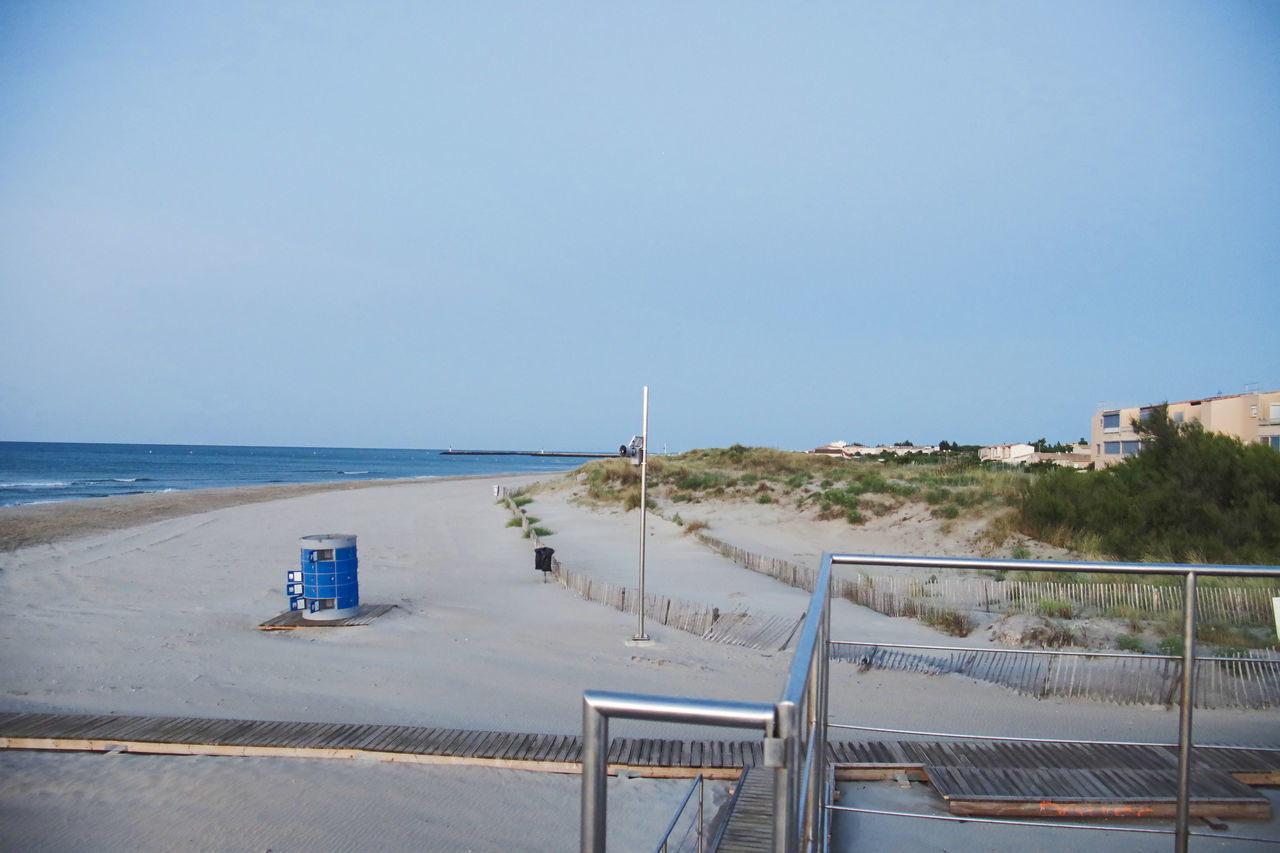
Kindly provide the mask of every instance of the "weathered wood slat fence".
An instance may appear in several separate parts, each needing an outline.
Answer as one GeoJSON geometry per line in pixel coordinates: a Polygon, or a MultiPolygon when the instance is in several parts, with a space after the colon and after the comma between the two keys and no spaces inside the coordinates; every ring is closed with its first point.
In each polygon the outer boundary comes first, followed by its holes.
{"type": "MultiPolygon", "coordinates": [[[[1127,616],[1134,613],[1158,615],[1180,615],[1183,605],[1182,587],[1150,584],[999,580],[959,575],[928,580],[899,575],[875,576],[862,575],[857,579],[833,577],[833,595],[891,616],[914,616],[930,609],[977,610],[1007,613],[1035,613],[1043,600],[1071,602],[1077,611],[1102,616],[1127,616]]],[[[1265,587],[1234,588],[1201,585],[1197,592],[1197,610],[1201,619],[1264,626],[1274,623],[1272,599],[1280,594],[1280,588],[1265,587]]],[[[700,532],[696,535],[701,542],[742,566],[811,592],[816,570],[779,559],[756,554],[700,532]]]]}
{"type": "MultiPolygon", "coordinates": [[[[803,614],[796,618],[783,616],[757,617],[743,611],[724,613],[714,606],[680,600],[654,594],[646,594],[644,600],[646,620],[698,636],[711,641],[769,651],[784,650],[803,619],[803,614]]],[[[569,569],[553,554],[551,558],[552,576],[563,586],[586,600],[604,604],[620,611],[638,615],[639,597],[638,588],[606,582],[569,569]]],[[[506,497],[506,505],[520,521],[534,548],[543,546],[541,540],[526,516],[512,499],[520,493],[514,490],[506,497]]]]}
{"type": "MultiPolygon", "coordinates": [[[[1108,616],[1180,615],[1184,601],[1181,588],[1154,584],[1022,581],[962,576],[926,580],[905,576],[860,576],[856,578],[832,577],[832,595],[889,615],[918,618],[935,611],[1036,613],[1042,600],[1070,602],[1075,613],[1108,616]]],[[[1136,654],[1123,657],[1055,657],[1007,655],[984,651],[937,653],[866,646],[873,651],[833,652],[833,659],[851,660],[867,666],[934,673],[954,673],[1003,685],[1026,695],[1088,698],[1130,704],[1170,704],[1176,700],[1181,664],[1165,656],[1136,654]]],[[[1280,706],[1280,657],[1268,651],[1251,651],[1247,657],[1197,661],[1197,706],[1216,708],[1266,708],[1280,706]]],[[[1196,593],[1199,619],[1266,626],[1273,623],[1272,599],[1280,590],[1256,587],[1236,588],[1203,586],[1196,593]]],[[[784,560],[759,555],[699,532],[698,540],[742,566],[811,592],[816,571],[784,560]]]]}
{"type": "MultiPolygon", "coordinates": [[[[920,672],[931,675],[953,673],[1007,687],[1020,694],[1038,697],[1081,698],[1125,704],[1155,704],[1172,705],[1177,702],[1181,670],[1181,659],[1157,655],[1018,655],[985,650],[947,651],[917,650],[857,643],[840,643],[833,648],[832,659],[856,663],[861,667],[920,672]]],[[[1280,660],[1270,656],[1226,659],[1197,659],[1196,707],[1208,708],[1260,709],[1280,706],[1280,660]]]]}

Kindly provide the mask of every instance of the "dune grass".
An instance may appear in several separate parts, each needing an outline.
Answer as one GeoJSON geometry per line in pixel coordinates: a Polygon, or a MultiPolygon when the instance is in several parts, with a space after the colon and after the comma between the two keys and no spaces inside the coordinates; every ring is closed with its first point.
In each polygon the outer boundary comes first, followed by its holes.
{"type": "MultiPolygon", "coordinates": [[[[922,503],[932,507],[934,517],[949,521],[960,518],[991,518],[1019,500],[1030,477],[1016,469],[983,467],[969,454],[896,458],[848,459],[826,455],[735,445],[728,448],[699,449],[672,456],[650,456],[647,463],[650,506],[696,504],[706,500],[739,500],[790,507],[829,520],[843,519],[852,526],[865,523],[868,518],[883,516],[907,504],[922,503]]],[[[639,467],[623,457],[591,461],[577,472],[584,481],[590,502],[621,505],[628,510],[639,507],[639,467]]],[[[1010,528],[1007,524],[1000,537],[1007,538],[1010,528]]]]}

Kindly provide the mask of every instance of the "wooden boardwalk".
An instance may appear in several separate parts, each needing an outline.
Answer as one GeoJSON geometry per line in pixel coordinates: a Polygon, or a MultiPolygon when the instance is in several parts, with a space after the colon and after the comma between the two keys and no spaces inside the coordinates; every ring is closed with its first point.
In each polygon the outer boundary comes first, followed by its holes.
{"type": "MultiPolygon", "coordinates": [[[[888,779],[903,774],[925,779],[947,801],[950,812],[960,815],[1063,817],[1173,817],[1176,811],[1177,750],[1172,747],[1110,745],[1106,744],[877,742],[831,744],[832,759],[837,765],[838,779],[888,779]]],[[[1197,747],[1193,752],[1191,786],[1191,812],[1193,816],[1266,819],[1270,816],[1270,802],[1248,784],[1280,784],[1280,750],[1197,747]]]]}
{"type": "Polygon", "coordinates": [[[360,604],[355,615],[340,619],[326,620],[307,619],[302,611],[286,611],[258,625],[260,630],[287,630],[301,628],[316,628],[361,626],[370,624],[372,620],[394,609],[397,605],[381,604],[360,604]]]}
{"type": "MultiPolygon", "coordinates": [[[[176,717],[19,713],[0,713],[0,748],[81,751],[122,751],[153,754],[367,758],[427,764],[463,764],[579,774],[581,767],[581,740],[580,736],[468,730],[397,725],[353,724],[176,717]]],[[[653,778],[692,778],[701,773],[708,778],[737,779],[743,768],[761,762],[761,742],[615,738],[610,741],[609,771],[628,770],[653,778]]]]}
{"type": "Polygon", "coordinates": [[[715,848],[716,853],[766,853],[773,850],[773,795],[774,789],[773,774],[768,768],[754,767],[743,771],[732,804],[715,848]]]}
{"type": "MultiPolygon", "coordinates": [[[[894,742],[829,742],[828,755],[840,779],[891,779],[903,775],[928,781],[956,815],[1034,815],[1044,817],[1161,817],[1173,814],[1177,756],[1172,747],[1045,743],[894,742]]],[[[581,772],[580,736],[467,730],[398,725],[0,712],[0,748],[205,755],[364,758],[428,764],[459,764],[568,773],[581,772]]],[[[738,779],[745,769],[762,766],[762,741],[676,740],[645,738],[613,738],[607,759],[611,773],[626,770],[645,777],[738,779]]],[[[1280,785],[1280,750],[1198,747],[1193,754],[1192,813],[1198,816],[1267,818],[1270,803],[1249,784],[1280,785]]],[[[772,785],[772,773],[749,774],[760,785],[772,785]]]]}

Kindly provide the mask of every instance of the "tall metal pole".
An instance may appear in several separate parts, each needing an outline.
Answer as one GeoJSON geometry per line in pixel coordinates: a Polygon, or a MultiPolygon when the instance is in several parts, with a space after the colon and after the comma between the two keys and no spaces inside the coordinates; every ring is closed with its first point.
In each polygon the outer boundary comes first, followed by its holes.
{"type": "Polygon", "coordinates": [[[1196,571],[1188,571],[1185,578],[1183,640],[1183,652],[1179,730],[1177,793],[1177,805],[1175,823],[1175,852],[1184,853],[1188,850],[1190,809],[1189,805],[1192,756],[1192,718],[1195,690],[1195,636],[1197,577],[1196,571]]]}
{"type": "Polygon", "coordinates": [[[645,642],[649,640],[644,627],[645,593],[645,557],[647,513],[647,436],[648,414],[648,387],[644,385],[643,394],[641,445],[640,450],[640,516],[639,577],[638,628],[633,641],[645,642]]]}

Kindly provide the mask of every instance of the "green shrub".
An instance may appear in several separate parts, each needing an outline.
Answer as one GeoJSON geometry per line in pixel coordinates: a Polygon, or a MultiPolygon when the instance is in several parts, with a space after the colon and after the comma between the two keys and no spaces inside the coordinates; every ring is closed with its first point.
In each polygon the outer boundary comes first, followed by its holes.
{"type": "Polygon", "coordinates": [[[762,491],[757,495],[756,502],[760,504],[767,504],[772,503],[772,497],[770,493],[766,491],[762,491]]]}
{"type": "Polygon", "coordinates": [[[690,472],[681,468],[674,481],[675,487],[682,491],[694,492],[706,490],[724,484],[726,478],[722,475],[712,472],[690,472]]]}
{"type": "Polygon", "coordinates": [[[1123,633],[1116,636],[1115,640],[1117,649],[1129,652],[1145,652],[1145,646],[1142,640],[1133,634],[1123,633]]]}
{"type": "Polygon", "coordinates": [[[851,478],[845,490],[854,495],[867,494],[875,494],[885,492],[889,487],[888,483],[879,472],[872,470],[857,471],[851,478]]]}
{"type": "Polygon", "coordinates": [[[864,523],[865,519],[856,507],[849,507],[845,513],[845,518],[848,523],[852,525],[859,525],[864,523]]]}
{"type": "Polygon", "coordinates": [[[1031,558],[1031,551],[1027,544],[1023,541],[1019,541],[1012,546],[1011,555],[1013,559],[1025,560],[1031,558]]]}
{"type": "Polygon", "coordinates": [[[974,625],[969,615],[953,609],[938,609],[926,608],[921,615],[921,621],[928,625],[953,636],[966,637],[972,632],[974,625]]]}
{"type": "Polygon", "coordinates": [[[527,495],[522,494],[516,496],[511,499],[514,505],[519,508],[527,505],[533,501],[533,498],[527,495]]]}
{"type": "Polygon", "coordinates": [[[682,518],[678,512],[672,519],[674,523],[678,526],[683,526],[684,522],[682,518]]]}
{"type": "Polygon", "coordinates": [[[785,480],[785,484],[790,488],[799,488],[808,482],[812,478],[809,474],[801,472],[792,475],[785,480]]]}
{"type": "Polygon", "coordinates": [[[919,492],[919,487],[907,483],[890,481],[886,483],[885,491],[890,494],[896,497],[903,498],[911,497],[919,492]]]}
{"type": "Polygon", "coordinates": [[[927,490],[924,495],[925,501],[930,504],[937,504],[946,503],[951,497],[951,493],[949,489],[937,487],[927,490]]]}
{"type": "Polygon", "coordinates": [[[545,527],[537,526],[531,526],[529,529],[525,531],[524,538],[529,538],[531,532],[541,538],[553,535],[553,531],[545,527]]]}
{"type": "Polygon", "coordinates": [[[506,522],[505,526],[510,528],[511,527],[522,527],[522,518],[517,516],[513,516],[506,522]]]}
{"type": "Polygon", "coordinates": [[[1041,599],[1037,605],[1037,613],[1042,616],[1053,617],[1063,619],[1073,619],[1075,614],[1074,604],[1068,600],[1056,599],[1041,599]]]}
{"type": "Polygon", "coordinates": [[[1179,635],[1165,637],[1160,640],[1157,646],[1159,654],[1164,655],[1181,657],[1184,653],[1184,644],[1183,637],[1179,635]]]}
{"type": "Polygon", "coordinates": [[[955,519],[959,517],[960,509],[952,503],[941,507],[936,507],[931,510],[931,516],[935,518],[955,519]]]}
{"type": "Polygon", "coordinates": [[[1246,444],[1230,436],[1209,432],[1196,422],[1174,423],[1168,419],[1167,408],[1160,405],[1135,427],[1144,442],[1141,452],[1103,470],[1084,472],[1061,468],[1036,476],[1019,502],[1020,528],[1027,534],[1074,549],[1077,536],[1096,535],[1098,552],[1134,562],[1146,556],[1168,555],[1171,560],[1200,560],[1217,563],[1280,564],[1280,454],[1259,443],[1246,444]]]}

